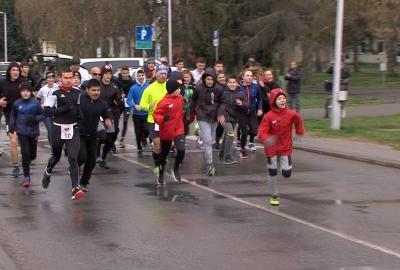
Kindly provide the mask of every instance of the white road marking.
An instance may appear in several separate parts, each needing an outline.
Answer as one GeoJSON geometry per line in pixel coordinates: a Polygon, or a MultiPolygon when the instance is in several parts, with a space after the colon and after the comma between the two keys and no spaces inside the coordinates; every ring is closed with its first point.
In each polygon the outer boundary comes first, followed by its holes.
{"type": "MultiPolygon", "coordinates": [[[[193,186],[207,191],[212,193],[232,200],[255,208],[277,216],[287,219],[292,221],[327,233],[349,241],[360,245],[395,257],[400,258],[400,253],[396,251],[389,248],[383,247],[368,241],[363,240],[347,234],[335,231],[326,227],[318,225],[300,218],[291,215],[260,205],[247,201],[224,192],[219,191],[196,183],[182,177],[182,182],[189,184],[193,186]]],[[[118,157],[122,159],[142,167],[146,168],[151,169],[152,167],[141,162],[119,155],[118,157]]],[[[172,178],[172,176],[169,172],[164,174],[172,178]]]]}

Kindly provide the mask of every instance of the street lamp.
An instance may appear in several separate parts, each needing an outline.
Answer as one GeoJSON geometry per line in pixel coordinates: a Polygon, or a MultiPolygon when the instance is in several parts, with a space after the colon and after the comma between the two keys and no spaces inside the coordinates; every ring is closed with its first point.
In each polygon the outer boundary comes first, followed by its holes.
{"type": "Polygon", "coordinates": [[[0,10],[0,14],[3,14],[4,16],[4,61],[7,62],[8,62],[7,47],[7,19],[6,12],[1,12],[0,10]]]}
{"type": "Polygon", "coordinates": [[[168,0],[168,60],[170,65],[172,65],[172,29],[172,5],[171,0],[168,0]]]}

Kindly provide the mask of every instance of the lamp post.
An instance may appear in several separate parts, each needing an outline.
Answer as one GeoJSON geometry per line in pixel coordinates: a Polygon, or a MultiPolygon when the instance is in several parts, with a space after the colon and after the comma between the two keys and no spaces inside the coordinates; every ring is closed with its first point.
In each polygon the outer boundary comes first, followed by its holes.
{"type": "Polygon", "coordinates": [[[171,0],[168,0],[168,61],[171,66],[172,64],[172,27],[172,5],[171,0]]]}
{"type": "Polygon", "coordinates": [[[1,12],[0,10],[0,14],[3,14],[4,18],[4,61],[7,62],[8,62],[7,47],[7,19],[6,12],[1,12]]]}

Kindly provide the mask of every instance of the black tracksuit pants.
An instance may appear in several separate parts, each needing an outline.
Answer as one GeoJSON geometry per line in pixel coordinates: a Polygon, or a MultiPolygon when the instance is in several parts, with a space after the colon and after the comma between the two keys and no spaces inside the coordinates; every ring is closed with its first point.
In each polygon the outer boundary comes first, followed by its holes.
{"type": "Polygon", "coordinates": [[[37,137],[30,137],[25,135],[19,134],[18,133],[18,138],[21,151],[23,169],[24,177],[26,177],[30,176],[30,167],[31,161],[36,159],[37,153],[37,137]]]}
{"type": "Polygon", "coordinates": [[[82,174],[80,180],[80,184],[85,186],[89,184],[89,181],[91,177],[92,172],[95,167],[96,163],[97,149],[97,142],[98,144],[97,136],[85,136],[81,135],[80,138],[80,148],[78,156],[78,164],[80,168],[83,164],[84,165],[82,174]]]}

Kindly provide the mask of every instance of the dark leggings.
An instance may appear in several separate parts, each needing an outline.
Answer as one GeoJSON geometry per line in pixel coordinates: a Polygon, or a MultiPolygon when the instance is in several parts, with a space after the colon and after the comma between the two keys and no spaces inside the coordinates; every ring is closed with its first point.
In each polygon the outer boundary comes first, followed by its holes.
{"type": "Polygon", "coordinates": [[[123,112],[123,125],[122,130],[121,139],[126,137],[125,136],[127,131],[128,123],[129,118],[132,113],[131,110],[131,108],[125,108],[123,112]]]}
{"type": "Polygon", "coordinates": [[[136,140],[137,149],[140,150],[142,150],[142,145],[144,141],[145,141],[149,134],[149,129],[147,121],[147,116],[138,116],[133,114],[132,119],[133,117],[133,122],[136,140]]]}
{"type": "Polygon", "coordinates": [[[31,161],[36,159],[37,153],[37,137],[31,137],[19,134],[18,133],[19,144],[21,149],[22,163],[24,175],[24,177],[26,177],[30,176],[30,165],[31,161]]]}
{"type": "Polygon", "coordinates": [[[223,125],[220,125],[222,124],[218,122],[218,124],[216,130],[215,141],[218,145],[220,143],[220,139],[223,137],[224,129],[223,125]]]}
{"type": "Polygon", "coordinates": [[[47,165],[46,169],[48,173],[51,173],[53,169],[60,159],[62,154],[63,146],[65,144],[69,165],[69,169],[72,187],[73,188],[78,187],[79,169],[77,159],[79,149],[80,145],[79,130],[76,124],[74,127],[73,136],[71,140],[65,140],[61,139],[61,127],[54,124],[53,125],[51,130],[52,134],[52,153],[47,165]]]}
{"type": "Polygon", "coordinates": [[[120,114],[118,113],[114,113],[114,117],[113,122],[115,130],[115,132],[111,133],[107,133],[107,136],[104,147],[103,148],[103,152],[101,157],[104,161],[106,159],[107,155],[111,149],[114,145],[115,140],[116,141],[119,131],[119,127],[118,127],[120,116],[120,114]]]}
{"type": "Polygon", "coordinates": [[[84,165],[83,171],[81,176],[80,183],[82,185],[88,185],[91,177],[92,172],[96,164],[97,139],[97,136],[80,136],[80,148],[78,156],[78,163],[79,167],[83,165],[84,165]]]}
{"type": "MultiPolygon", "coordinates": [[[[174,138],[174,142],[177,150],[177,154],[175,159],[174,168],[175,169],[179,169],[180,166],[184,158],[185,154],[185,135],[181,135],[174,138]]],[[[166,159],[170,151],[172,143],[172,141],[167,141],[161,140],[161,152],[159,156],[160,172],[162,176],[164,172],[166,159]]]]}

